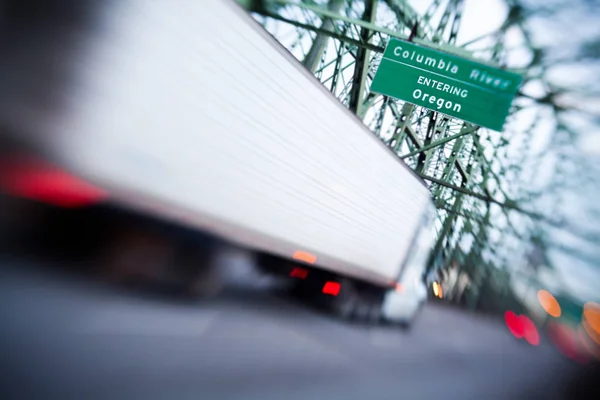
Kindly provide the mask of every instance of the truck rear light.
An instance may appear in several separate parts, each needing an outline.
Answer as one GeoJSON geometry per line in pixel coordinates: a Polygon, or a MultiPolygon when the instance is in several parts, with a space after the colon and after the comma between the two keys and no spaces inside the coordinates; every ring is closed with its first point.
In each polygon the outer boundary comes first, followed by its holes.
{"type": "Polygon", "coordinates": [[[314,255],[304,251],[298,251],[294,252],[293,257],[296,261],[297,260],[305,262],[309,264],[314,264],[316,261],[317,257],[314,255]]]}
{"type": "Polygon", "coordinates": [[[308,270],[298,267],[294,267],[290,273],[289,276],[293,278],[306,279],[306,278],[308,275],[308,270]]]}
{"type": "Polygon", "coordinates": [[[340,283],[331,281],[327,281],[323,287],[322,292],[324,294],[333,295],[331,296],[336,296],[339,294],[341,287],[340,283]]]}
{"type": "Polygon", "coordinates": [[[0,188],[12,196],[25,198],[61,207],[81,207],[97,203],[105,199],[108,195],[105,191],[86,182],[52,165],[30,157],[13,157],[0,163],[0,188]]]}

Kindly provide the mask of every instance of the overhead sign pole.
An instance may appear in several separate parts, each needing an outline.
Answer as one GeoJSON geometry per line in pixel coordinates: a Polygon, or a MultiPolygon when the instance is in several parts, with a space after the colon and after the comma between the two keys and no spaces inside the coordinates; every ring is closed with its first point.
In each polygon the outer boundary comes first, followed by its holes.
{"type": "Polygon", "coordinates": [[[481,126],[498,131],[502,130],[513,100],[522,82],[522,76],[518,74],[493,67],[409,42],[391,38],[387,45],[382,59],[371,86],[371,91],[409,102],[481,126]]]}

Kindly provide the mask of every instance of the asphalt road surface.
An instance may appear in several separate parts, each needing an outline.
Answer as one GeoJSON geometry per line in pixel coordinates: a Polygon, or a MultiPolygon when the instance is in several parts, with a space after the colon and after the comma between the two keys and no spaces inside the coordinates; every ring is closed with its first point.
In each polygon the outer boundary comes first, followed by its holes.
{"type": "MultiPolygon", "coordinates": [[[[168,296],[152,296],[133,293],[36,267],[37,262],[6,258],[0,261],[0,385],[2,399],[211,399],[277,399],[506,399],[569,398],[567,381],[579,368],[544,343],[537,348],[511,337],[501,321],[476,316],[451,308],[428,304],[411,331],[381,326],[373,327],[346,324],[266,288],[264,282],[248,272],[230,274],[230,287],[219,298],[206,302],[184,302],[168,296]]],[[[244,264],[244,260],[231,256],[230,264],[244,264]]]]}

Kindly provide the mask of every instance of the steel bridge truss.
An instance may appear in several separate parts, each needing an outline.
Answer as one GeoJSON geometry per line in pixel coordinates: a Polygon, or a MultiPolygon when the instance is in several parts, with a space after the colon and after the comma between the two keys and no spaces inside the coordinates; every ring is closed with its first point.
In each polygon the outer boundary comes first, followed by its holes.
{"type": "MultiPolygon", "coordinates": [[[[469,42],[457,44],[463,13],[463,0],[432,0],[426,10],[417,11],[405,0],[247,0],[240,2],[250,10],[258,21],[310,70],[342,103],[363,120],[376,136],[386,144],[427,182],[438,210],[436,229],[438,234],[430,268],[447,268],[455,261],[468,271],[474,283],[481,282],[489,275],[490,268],[477,268],[486,265],[505,267],[525,262],[532,247],[545,249],[544,234],[548,227],[570,228],[576,234],[589,240],[588,234],[575,227],[565,225],[565,220],[555,219],[552,208],[540,211],[536,205],[541,196],[553,196],[555,181],[540,184],[536,178],[544,166],[545,153],[531,149],[540,120],[551,117],[558,122],[560,109],[550,91],[544,98],[536,98],[521,92],[513,103],[513,109],[503,132],[494,132],[436,112],[369,91],[386,44],[390,37],[409,40],[468,58],[504,66],[511,51],[522,51],[524,62],[511,69],[524,74],[524,86],[543,77],[542,57],[523,23],[525,12],[518,2],[507,0],[507,17],[499,28],[469,42]],[[508,32],[521,38],[519,43],[508,43],[508,32]],[[441,260],[441,265],[434,265],[434,260],[441,260]],[[514,121],[521,115],[521,123],[514,121]]],[[[554,163],[554,174],[560,175],[561,163],[554,163]]]]}

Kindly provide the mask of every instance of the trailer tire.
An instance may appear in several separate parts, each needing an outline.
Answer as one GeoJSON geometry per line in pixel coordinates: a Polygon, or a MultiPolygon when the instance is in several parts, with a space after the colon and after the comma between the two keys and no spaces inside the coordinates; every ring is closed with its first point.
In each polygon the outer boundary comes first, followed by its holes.
{"type": "Polygon", "coordinates": [[[347,279],[343,279],[340,281],[341,289],[338,295],[332,299],[331,307],[335,315],[344,320],[352,320],[356,314],[357,304],[360,300],[353,282],[347,279]]]}
{"type": "Polygon", "coordinates": [[[259,253],[255,254],[254,264],[259,272],[267,276],[279,277],[288,276],[288,275],[293,263],[290,261],[280,257],[274,255],[261,252],[257,252],[259,253]]]}
{"type": "Polygon", "coordinates": [[[370,316],[372,305],[367,299],[360,297],[356,303],[355,312],[355,319],[360,322],[370,321],[370,316]]]}
{"type": "Polygon", "coordinates": [[[187,297],[196,299],[199,298],[211,298],[217,296],[221,291],[223,286],[220,271],[215,264],[214,258],[211,253],[200,255],[197,259],[192,261],[196,263],[196,271],[190,279],[185,281],[183,293],[187,297]]]}
{"type": "Polygon", "coordinates": [[[382,302],[380,301],[376,301],[371,304],[371,305],[368,316],[368,322],[372,324],[378,324],[382,322],[382,302]]]}
{"type": "Polygon", "coordinates": [[[102,253],[98,259],[99,263],[99,272],[107,278],[109,282],[135,286],[143,286],[150,281],[156,281],[162,279],[172,263],[174,256],[174,247],[169,239],[141,230],[136,229],[120,228],[101,251],[102,253]]]}
{"type": "Polygon", "coordinates": [[[357,287],[355,283],[348,279],[342,279],[340,293],[331,301],[331,309],[335,315],[344,320],[352,320],[356,322],[371,324],[378,324],[383,321],[382,308],[382,295],[372,288],[357,287]]]}

